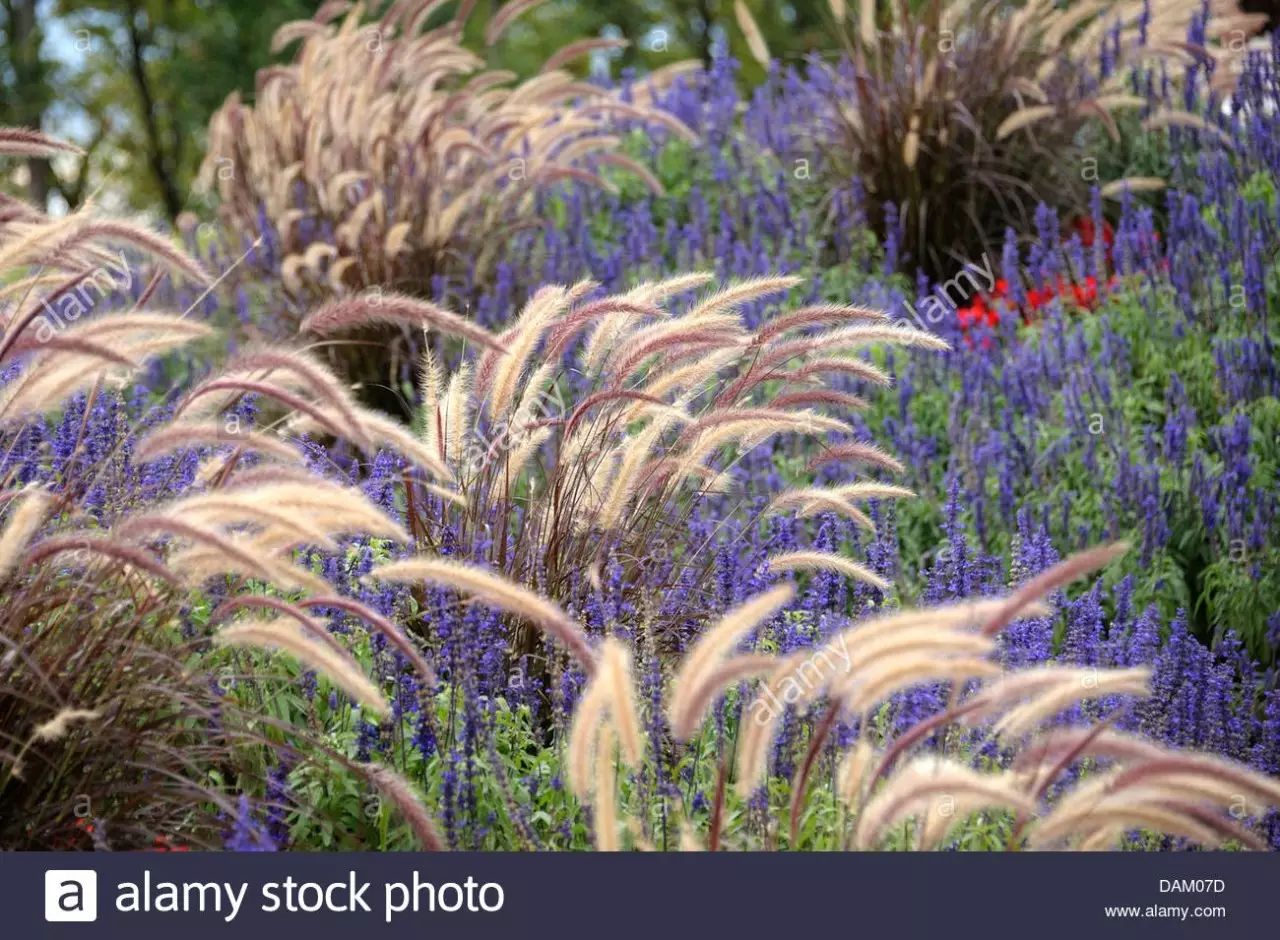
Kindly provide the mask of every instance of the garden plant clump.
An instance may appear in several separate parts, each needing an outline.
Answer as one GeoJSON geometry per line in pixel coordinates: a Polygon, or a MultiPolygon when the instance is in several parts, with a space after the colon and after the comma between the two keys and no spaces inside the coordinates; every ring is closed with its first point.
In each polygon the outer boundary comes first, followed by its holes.
{"type": "MultiPolygon", "coordinates": [[[[570,42],[534,77],[504,75],[482,51],[530,21],[534,3],[515,0],[478,25],[463,5],[397,0],[369,17],[330,3],[277,36],[294,63],[263,70],[253,106],[232,99],[212,120],[205,180],[217,196],[218,219],[171,236],[88,205],[57,217],[12,196],[0,200],[0,845],[25,848],[430,849],[1280,849],[1280,387],[1274,322],[1280,310],[1280,47],[1230,3],[1089,4],[1087,14],[1040,3],[829,4],[839,48],[780,63],[744,3],[732,26],[768,69],[753,86],[726,52],[660,73],[581,77],[618,45],[612,38],[570,42]],[[1015,44],[1017,53],[980,77],[979,61],[1015,44]]],[[[74,148],[35,130],[0,129],[0,158],[74,157],[74,148]]]]}

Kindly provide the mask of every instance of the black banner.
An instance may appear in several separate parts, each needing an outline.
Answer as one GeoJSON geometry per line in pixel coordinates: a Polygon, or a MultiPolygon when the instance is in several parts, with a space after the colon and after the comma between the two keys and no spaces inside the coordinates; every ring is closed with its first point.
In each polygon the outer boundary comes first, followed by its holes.
{"type": "Polygon", "coordinates": [[[181,940],[209,937],[280,938],[282,931],[305,931],[305,939],[384,937],[601,937],[664,940],[687,937],[784,938],[807,933],[880,938],[960,936],[979,938],[1215,937],[1274,934],[1280,893],[1280,856],[1214,853],[1014,854],[684,854],[680,855],[314,854],[9,854],[0,855],[0,891],[5,909],[0,936],[14,939],[91,937],[181,940]]]}

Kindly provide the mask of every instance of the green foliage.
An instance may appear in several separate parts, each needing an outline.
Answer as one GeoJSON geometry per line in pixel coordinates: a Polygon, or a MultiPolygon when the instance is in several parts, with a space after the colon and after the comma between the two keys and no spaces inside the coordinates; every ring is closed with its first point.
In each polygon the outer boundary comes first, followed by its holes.
{"type": "Polygon", "coordinates": [[[56,0],[51,5],[62,41],[51,50],[60,62],[50,94],[60,102],[56,121],[89,152],[75,192],[63,192],[70,204],[77,204],[90,187],[109,181],[109,191],[135,209],[160,208],[172,221],[183,209],[193,209],[187,194],[203,156],[201,144],[209,117],[231,91],[253,92],[254,69],[268,61],[270,37],[283,22],[312,15],[317,0],[273,0],[269,4],[247,0],[222,0],[214,4],[188,0],[56,0]]]}
{"type": "MultiPolygon", "coordinates": [[[[1280,402],[1268,397],[1232,408],[1222,387],[1213,349],[1237,336],[1235,321],[1179,331],[1180,315],[1169,292],[1159,293],[1154,310],[1143,298],[1151,298],[1150,286],[1134,283],[1110,294],[1097,314],[1081,314],[1087,357],[1098,363],[1115,395],[1091,429],[1068,422],[1065,389],[1054,392],[1052,418],[1019,429],[1034,432],[1043,453],[1052,450],[1059,454],[1037,477],[1017,481],[1020,502],[1036,488],[1036,503],[1051,506],[1071,503],[1070,527],[1050,531],[1057,544],[1075,544],[1079,525],[1142,545],[1144,520],[1136,516],[1111,521],[1106,508],[1111,502],[1096,481],[1119,479],[1122,463],[1132,466],[1144,463],[1144,437],[1148,431],[1160,440],[1168,413],[1166,396],[1175,378],[1181,382],[1198,419],[1188,430],[1187,453],[1204,452],[1208,473],[1221,472],[1220,462],[1210,454],[1211,435],[1222,433],[1243,412],[1252,425],[1250,462],[1257,479],[1275,479],[1280,470],[1280,402]],[[1124,369],[1102,367],[1106,344],[1128,350],[1124,369]],[[1092,469],[1086,463],[1090,450],[1098,463],[1092,469]]],[[[1171,539],[1137,573],[1135,605],[1155,604],[1166,620],[1184,608],[1203,639],[1212,640],[1211,625],[1236,630],[1257,654],[1266,655],[1266,620],[1280,605],[1280,544],[1254,549],[1206,529],[1200,501],[1203,484],[1195,483],[1189,458],[1179,466],[1162,465],[1159,482],[1171,517],[1171,539]]],[[[906,407],[918,429],[943,446],[942,461],[962,457],[960,466],[974,466],[963,450],[966,436],[951,426],[954,403],[961,392],[959,377],[938,371],[929,383],[917,386],[906,407]]],[[[942,498],[937,477],[921,474],[909,483],[927,498],[899,503],[897,521],[902,557],[928,562],[930,547],[941,543],[942,498]]],[[[874,433],[883,434],[886,421],[896,419],[898,402],[874,399],[867,420],[874,433]]],[[[1000,523],[988,526],[986,550],[1007,556],[1012,544],[1012,526],[1000,523]]],[[[1045,322],[1023,326],[1020,337],[1030,350],[1050,341],[1045,322]]],[[[994,505],[998,498],[998,480],[987,479],[985,488],[994,505]]],[[[995,414],[1004,406],[1003,397],[996,393],[985,402],[995,414]]],[[[921,570],[908,573],[909,591],[922,587],[921,570]]]]}

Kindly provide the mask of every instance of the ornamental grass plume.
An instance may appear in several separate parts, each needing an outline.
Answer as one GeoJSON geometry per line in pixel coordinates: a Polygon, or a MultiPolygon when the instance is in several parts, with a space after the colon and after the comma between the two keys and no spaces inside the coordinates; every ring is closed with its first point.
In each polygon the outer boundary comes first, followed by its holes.
{"type": "MultiPolygon", "coordinates": [[[[0,227],[0,283],[0,455],[0,649],[0,843],[7,847],[67,847],[76,819],[111,820],[110,843],[120,848],[152,844],[154,833],[189,827],[195,841],[215,831],[219,796],[208,792],[203,768],[211,767],[224,748],[195,732],[197,724],[215,709],[205,682],[186,677],[170,635],[179,605],[171,601],[161,564],[148,554],[95,533],[69,534],[76,516],[86,517],[92,481],[72,476],[21,489],[13,457],[25,432],[78,393],[105,399],[146,360],[208,333],[202,325],[139,310],[94,316],[69,326],[44,317],[47,305],[78,286],[110,257],[103,244],[123,241],[181,276],[208,281],[197,263],[158,237],[131,226],[116,226],[79,211],[54,221],[36,209],[8,198],[0,227]]],[[[75,150],[34,132],[0,128],[0,156],[26,156],[75,150]]],[[[89,427],[85,421],[71,454],[83,452],[89,427]]]]}
{"type": "MultiPolygon", "coordinates": [[[[138,418],[138,428],[113,422],[125,409],[120,391],[136,383],[139,370],[159,360],[181,373],[169,354],[213,333],[183,313],[142,310],[163,273],[125,310],[116,301],[63,322],[44,312],[114,257],[103,246],[123,243],[162,272],[207,286],[209,277],[195,260],[150,231],[76,211],[58,221],[8,199],[0,228],[0,596],[0,844],[7,848],[85,848],[147,848],[180,833],[184,846],[221,846],[227,818],[237,818],[237,801],[213,781],[251,781],[282,740],[294,739],[310,759],[327,760],[327,744],[260,709],[260,700],[233,695],[220,679],[230,668],[242,684],[270,678],[252,670],[267,659],[242,647],[283,649],[378,715],[390,710],[381,686],[309,610],[322,604],[361,620],[397,647],[425,681],[434,681],[426,662],[399,629],[362,603],[343,597],[306,562],[305,554],[350,534],[396,542],[410,536],[357,489],[321,479],[280,431],[245,427],[244,395],[278,391],[283,412],[309,408],[298,387],[334,414],[334,431],[349,431],[366,446],[409,438],[400,427],[357,412],[344,385],[302,355],[275,349],[251,350],[187,394],[176,410],[162,402],[138,418]],[[191,611],[216,606],[207,624],[198,627],[191,611]],[[270,621],[241,615],[265,610],[279,615],[270,621]]],[[[0,129],[0,155],[23,156],[67,149],[35,132],[0,129]]]]}
{"type": "MultiPolygon", "coordinates": [[[[330,348],[346,375],[372,389],[401,383],[391,364],[411,354],[415,333],[405,324],[430,320],[432,306],[407,295],[428,292],[437,276],[484,284],[498,248],[515,231],[539,224],[534,198],[566,180],[613,190],[606,170],[618,169],[661,191],[653,174],[619,151],[619,121],[645,124],[688,141],[693,134],[669,114],[575,77],[568,67],[593,51],[617,46],[615,39],[571,43],[552,55],[539,74],[521,83],[462,44],[475,4],[463,3],[442,22],[438,0],[392,2],[378,16],[365,17],[365,5],[324,4],[312,20],[285,24],[274,37],[275,52],[297,45],[292,62],[259,70],[253,105],[233,93],[210,121],[208,151],[197,182],[217,195],[220,213],[231,230],[277,242],[280,272],[285,289],[303,305],[336,296],[339,302],[308,317],[307,328],[326,335],[342,328],[350,309],[341,301],[367,289],[378,291],[378,316],[365,309],[360,342],[330,348]]],[[[485,42],[495,44],[509,25],[537,3],[514,0],[492,13],[485,42]]],[[[467,322],[455,315],[454,332],[467,322]]]]}
{"type": "Polygon", "coordinates": [[[406,820],[412,830],[421,850],[428,851],[439,851],[448,847],[439,832],[431,812],[424,804],[422,799],[415,791],[413,785],[400,774],[390,768],[375,764],[357,764],[354,769],[375,786],[396,808],[401,817],[406,820]]]}
{"type": "MultiPolygon", "coordinates": [[[[563,612],[578,606],[612,560],[625,567],[621,582],[641,600],[644,567],[666,557],[695,572],[713,563],[707,544],[691,544],[681,531],[690,516],[750,487],[735,476],[735,465],[750,451],[811,439],[886,470],[895,465],[890,457],[851,438],[850,410],[863,407],[861,398],[807,396],[828,389],[827,379],[848,381],[842,364],[863,363],[869,345],[944,349],[945,343],[919,330],[881,325],[883,313],[828,304],[797,308],[749,330],[742,311],[786,292],[797,283],[790,277],[761,277],[707,292],[681,309],[674,302],[710,281],[705,274],[643,284],[615,297],[602,297],[593,283],[542,287],[494,342],[464,346],[452,368],[431,351],[422,360],[420,425],[412,440],[379,438],[418,468],[408,479],[409,527],[423,556],[374,569],[372,578],[447,586],[480,599],[537,629],[520,631],[510,655],[515,660],[536,651],[539,630],[551,633],[588,670],[593,660],[584,634],[563,612]],[[462,547],[465,557],[435,558],[444,544],[462,547]],[[557,602],[555,612],[537,607],[535,595],[557,602]]],[[[222,405],[237,388],[268,396],[305,417],[304,425],[357,443],[378,436],[369,410],[334,392],[334,384],[294,369],[286,388],[277,368],[252,382],[213,378],[211,401],[222,405]]],[[[903,488],[861,480],[824,492],[801,488],[781,501],[806,513],[825,497],[860,515],[853,501],[909,496],[903,488]]],[[[451,317],[422,322],[447,337],[459,336],[451,317]]],[[[204,396],[208,385],[195,389],[187,401],[204,396]]],[[[832,562],[810,556],[809,568],[832,562]]],[[[648,626],[658,636],[666,626],[657,621],[648,626]]],[[[841,571],[852,576],[860,569],[841,563],[841,571]]]]}
{"type": "Polygon", "coordinates": [[[43,490],[33,489],[16,495],[12,501],[14,506],[5,526],[0,532],[0,580],[8,575],[16,564],[20,554],[44,522],[52,504],[52,498],[43,490]]]}
{"type": "MultiPolygon", "coordinates": [[[[1213,0],[1199,42],[1190,35],[1206,5],[1199,0],[1135,3],[1106,0],[1062,5],[1046,0],[1011,5],[1003,0],[929,0],[923,3],[831,4],[842,61],[824,68],[818,94],[826,106],[817,123],[837,181],[861,180],[878,234],[903,244],[910,269],[922,268],[941,283],[967,261],[987,255],[998,258],[1004,230],[1033,231],[1036,205],[1079,206],[1088,204],[1088,184],[1079,169],[1094,131],[1119,139],[1121,115],[1148,107],[1147,98],[1134,94],[1128,82],[1129,68],[1151,58],[1162,60],[1169,76],[1214,65],[1212,76],[1220,91],[1239,73],[1246,40],[1266,18],[1240,13],[1235,0],[1213,0]]],[[[1172,124],[1196,120],[1181,111],[1172,124]]]]}
{"type": "Polygon", "coordinates": [[[672,734],[677,741],[685,741],[702,721],[713,699],[729,682],[720,670],[726,659],[747,633],[775,614],[794,597],[794,586],[781,585],[751,599],[728,613],[702,635],[685,657],[673,681],[673,693],[670,700],[669,712],[672,734]],[[723,685],[714,685],[718,679],[723,685]]]}
{"type": "Polygon", "coordinates": [[[307,667],[321,672],[362,706],[382,718],[388,711],[388,706],[382,693],[364,674],[359,664],[342,648],[331,642],[326,642],[328,636],[281,619],[266,621],[244,621],[221,629],[214,637],[219,644],[255,648],[278,649],[288,653],[307,667]]]}
{"type": "Polygon", "coordinates": [[[1006,809],[1029,815],[1035,812],[1035,803],[1015,774],[1004,772],[981,772],[965,764],[932,755],[922,755],[909,763],[870,799],[862,803],[852,845],[859,849],[873,848],[881,843],[887,830],[912,818],[919,820],[918,849],[925,850],[936,848],[957,820],[986,808],[1006,809]]]}
{"type": "Polygon", "coordinates": [[[558,606],[535,593],[496,574],[471,566],[446,560],[418,557],[393,562],[381,566],[375,571],[378,580],[419,582],[432,581],[475,597],[519,619],[533,623],[558,640],[589,670],[594,667],[595,657],[583,632],[558,606]]]}
{"type": "Polygon", "coordinates": [[[891,585],[888,581],[873,572],[865,566],[838,555],[824,552],[808,551],[796,551],[769,557],[769,567],[775,571],[805,571],[820,570],[831,571],[870,585],[886,592],[890,589],[891,585]]]}
{"type": "Polygon", "coordinates": [[[1265,852],[1268,843],[1249,829],[1248,820],[1260,818],[1267,809],[1280,805],[1280,783],[1253,770],[1220,757],[1167,750],[1138,759],[1118,758],[1110,769],[1084,781],[1067,793],[1029,830],[1031,848],[1065,847],[1096,850],[1116,847],[1128,831],[1139,828],[1178,836],[1208,848],[1234,844],[1265,852]]]}
{"type": "Polygon", "coordinates": [[[570,730],[566,752],[569,788],[584,802],[596,809],[595,832],[597,850],[612,851],[619,847],[615,780],[616,768],[615,747],[625,767],[639,772],[645,753],[638,708],[634,693],[635,681],[629,649],[618,640],[610,639],[602,644],[599,667],[586,689],[570,730]]]}
{"type": "MultiPolygon", "coordinates": [[[[764,790],[772,742],[786,718],[822,704],[824,712],[790,788],[791,844],[795,848],[810,774],[820,753],[828,749],[839,768],[834,788],[848,815],[847,848],[876,849],[905,833],[909,848],[943,848],[950,833],[980,810],[1006,821],[1007,848],[1115,848],[1134,830],[1183,838],[1207,846],[1267,847],[1252,825],[1280,803],[1280,783],[1239,763],[1216,756],[1181,751],[1083,719],[1079,705],[1091,700],[1136,701],[1149,694],[1149,669],[1050,667],[1013,670],[998,666],[991,625],[1008,626],[1007,609],[1016,604],[1016,618],[1042,616],[1039,597],[1115,558],[1114,545],[1064,560],[1034,590],[1021,588],[1011,596],[886,614],[856,622],[818,649],[801,649],[786,657],[735,652],[751,629],[786,601],[786,584],[754,597],[704,634],[675,675],[667,712],[676,741],[690,741],[713,699],[759,678],[755,695],[747,694],[737,722],[737,789],[744,799],[764,790]],[[950,707],[891,737],[875,720],[876,710],[907,688],[942,681],[955,689],[950,707]],[[839,715],[859,731],[849,745],[837,746],[829,735],[839,715]],[[986,744],[996,737],[1003,745],[994,753],[986,744]],[[837,647],[841,657],[822,655],[837,647]]],[[[575,716],[575,738],[601,723],[605,680],[595,679],[575,716]]],[[[713,811],[707,836],[697,835],[693,815],[681,822],[684,843],[720,845],[723,814],[713,811]]],[[[589,770],[579,753],[579,785],[586,786],[589,770]]]]}

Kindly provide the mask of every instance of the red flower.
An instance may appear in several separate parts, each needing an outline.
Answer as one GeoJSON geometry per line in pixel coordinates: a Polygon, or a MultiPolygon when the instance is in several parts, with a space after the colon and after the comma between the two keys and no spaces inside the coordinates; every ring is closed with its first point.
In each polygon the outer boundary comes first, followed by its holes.
{"type": "MultiPolygon", "coordinates": [[[[1081,283],[1068,282],[1060,277],[1052,287],[1028,289],[1022,315],[1025,322],[1031,321],[1029,314],[1034,313],[1053,300],[1058,299],[1084,309],[1093,310],[1096,306],[1100,296],[1099,284],[1095,276],[1086,276],[1081,283]]],[[[959,324],[965,332],[979,323],[995,329],[1001,321],[1001,311],[1014,309],[1009,293],[1007,281],[1001,279],[996,283],[992,296],[976,294],[968,306],[957,308],[956,313],[959,324]]],[[[1117,282],[1116,276],[1112,275],[1104,285],[1109,291],[1117,282]]]]}
{"type": "Polygon", "coordinates": [[[155,837],[152,849],[152,851],[163,852],[190,852],[190,847],[172,843],[168,836],[160,834],[155,837]]]}
{"type": "Polygon", "coordinates": [[[1096,278],[1092,276],[1086,276],[1084,284],[1071,284],[1071,290],[1077,305],[1091,309],[1096,305],[1098,295],[1096,278]]]}
{"type": "MultiPolygon", "coordinates": [[[[996,281],[991,294],[976,294],[967,306],[956,309],[957,320],[966,335],[973,327],[981,324],[993,328],[999,325],[1002,315],[1017,312],[1025,323],[1031,323],[1035,313],[1055,299],[1085,310],[1095,310],[1102,294],[1114,288],[1119,278],[1113,273],[1101,284],[1096,276],[1085,276],[1081,282],[1069,282],[1060,276],[1055,284],[1028,289],[1020,309],[1011,299],[1009,282],[1004,277],[996,281]]],[[[1077,234],[1085,247],[1092,247],[1100,234],[1091,216],[1081,215],[1072,220],[1068,227],[1077,234]]],[[[1100,236],[1109,261],[1115,237],[1114,228],[1103,219],[1100,236]]],[[[984,345],[991,341],[986,337],[984,345]]]]}
{"type": "MultiPolygon", "coordinates": [[[[1083,246],[1087,248],[1093,246],[1096,236],[1096,227],[1091,216],[1082,215],[1076,217],[1070,227],[1080,236],[1083,246]]],[[[1102,238],[1104,244],[1109,251],[1114,242],[1114,231],[1110,223],[1104,219],[1102,225],[1102,238]]]]}

